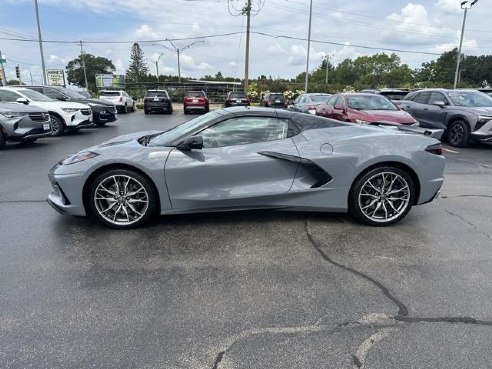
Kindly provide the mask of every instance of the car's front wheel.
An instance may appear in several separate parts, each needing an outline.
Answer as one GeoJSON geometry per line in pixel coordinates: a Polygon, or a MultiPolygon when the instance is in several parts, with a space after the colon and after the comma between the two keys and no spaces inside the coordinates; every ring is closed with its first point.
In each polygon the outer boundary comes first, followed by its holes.
{"type": "Polygon", "coordinates": [[[0,130],[0,150],[5,148],[6,144],[6,139],[2,132],[0,130]]]}
{"type": "Polygon", "coordinates": [[[469,130],[468,126],[466,122],[461,120],[458,120],[450,124],[448,128],[447,135],[448,140],[451,145],[457,147],[466,147],[469,143],[469,130]]]}
{"type": "Polygon", "coordinates": [[[393,224],[404,218],[410,210],[414,202],[415,192],[415,186],[412,179],[408,173],[396,167],[380,167],[372,170],[358,177],[353,184],[349,197],[349,211],[354,217],[363,223],[373,226],[385,226],[393,224]]]}
{"type": "Polygon", "coordinates": [[[50,115],[51,128],[51,132],[50,135],[53,136],[60,136],[64,134],[65,130],[65,125],[63,121],[58,117],[54,115],[50,115]]]}
{"type": "Polygon", "coordinates": [[[137,227],[149,221],[157,210],[157,195],[153,185],[146,177],[132,170],[122,169],[115,170],[109,170],[96,177],[92,182],[89,189],[90,203],[91,209],[93,213],[101,222],[110,227],[118,229],[125,229],[137,227]]]}

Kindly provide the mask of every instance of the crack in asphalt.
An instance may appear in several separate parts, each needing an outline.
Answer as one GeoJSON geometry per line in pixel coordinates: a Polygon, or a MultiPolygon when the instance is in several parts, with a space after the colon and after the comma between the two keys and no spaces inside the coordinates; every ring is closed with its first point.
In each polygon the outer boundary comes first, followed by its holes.
{"type": "Polygon", "coordinates": [[[335,327],[332,326],[320,325],[322,319],[318,319],[313,325],[292,327],[282,327],[278,328],[271,327],[246,330],[230,338],[222,344],[222,349],[216,354],[212,369],[218,369],[226,354],[232,350],[234,346],[241,341],[253,336],[266,334],[277,335],[292,335],[305,333],[326,332],[329,334],[333,333],[340,329],[353,326],[360,326],[379,327],[379,330],[364,340],[352,356],[352,363],[353,369],[364,369],[367,355],[372,347],[398,329],[398,323],[438,323],[467,324],[487,326],[492,326],[492,321],[486,321],[468,317],[412,317],[408,316],[408,309],[389,289],[376,279],[357,270],[337,262],[328,256],[314,239],[308,219],[305,220],[305,228],[308,239],[311,244],[324,260],[333,265],[368,281],[374,285],[393,303],[398,307],[398,313],[393,316],[381,313],[374,313],[368,314],[356,321],[347,321],[339,324],[335,327]]]}
{"type": "Polygon", "coordinates": [[[492,239],[492,237],[491,235],[480,230],[477,226],[466,219],[460,215],[452,212],[447,209],[444,210],[447,212],[447,213],[460,219],[465,223],[469,225],[475,229],[477,231],[485,235],[487,238],[492,239]]]}

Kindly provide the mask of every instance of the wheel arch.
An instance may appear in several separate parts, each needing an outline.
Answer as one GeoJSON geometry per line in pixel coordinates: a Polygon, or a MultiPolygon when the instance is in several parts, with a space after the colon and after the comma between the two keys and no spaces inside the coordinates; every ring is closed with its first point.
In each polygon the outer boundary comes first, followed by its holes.
{"type": "Polygon", "coordinates": [[[421,185],[417,174],[411,167],[404,163],[395,161],[383,161],[385,162],[380,162],[373,164],[370,166],[365,168],[356,176],[351,185],[350,190],[348,193],[348,202],[350,205],[350,196],[353,190],[354,186],[358,180],[360,178],[372,170],[382,167],[394,167],[402,170],[406,172],[411,178],[415,187],[415,192],[414,203],[411,205],[417,205],[420,197],[421,185]]]}
{"type": "Polygon", "coordinates": [[[118,163],[116,164],[111,164],[105,165],[97,169],[89,175],[87,179],[84,184],[82,193],[83,195],[83,204],[87,215],[92,215],[92,211],[89,202],[89,187],[96,177],[105,172],[109,170],[116,170],[120,169],[133,171],[141,175],[146,178],[153,187],[156,195],[157,200],[156,209],[156,213],[159,214],[161,206],[160,201],[160,195],[156,185],[152,178],[143,171],[137,167],[128,164],[118,163]]]}
{"type": "Polygon", "coordinates": [[[450,117],[448,121],[447,120],[446,129],[448,129],[449,128],[451,124],[455,123],[457,121],[463,121],[467,126],[471,133],[471,126],[469,118],[463,115],[459,114],[460,115],[455,115],[450,117]]]}
{"type": "Polygon", "coordinates": [[[58,113],[54,111],[50,110],[47,112],[51,115],[52,115],[56,116],[59,120],[60,119],[62,123],[66,126],[66,123],[64,118],[58,113]]]}

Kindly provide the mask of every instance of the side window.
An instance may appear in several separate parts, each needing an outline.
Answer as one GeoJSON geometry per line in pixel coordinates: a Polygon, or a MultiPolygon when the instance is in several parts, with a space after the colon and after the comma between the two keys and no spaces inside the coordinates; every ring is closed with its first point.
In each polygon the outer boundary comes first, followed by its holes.
{"type": "Polygon", "coordinates": [[[334,106],[335,104],[336,99],[337,101],[338,96],[334,95],[335,96],[330,97],[328,101],[327,100],[327,105],[334,106]]]}
{"type": "Polygon", "coordinates": [[[427,104],[430,96],[430,92],[420,92],[422,93],[418,93],[413,100],[414,102],[423,104],[427,104]]]}
{"type": "Polygon", "coordinates": [[[299,103],[304,104],[305,104],[307,100],[306,97],[303,96],[299,101],[299,103]]]}
{"type": "Polygon", "coordinates": [[[294,104],[299,104],[300,100],[301,100],[302,96],[298,96],[294,101],[294,104]]]}
{"type": "Polygon", "coordinates": [[[22,97],[14,92],[5,90],[0,90],[0,101],[5,102],[16,102],[17,99],[22,97]]]}
{"type": "Polygon", "coordinates": [[[446,97],[442,93],[438,92],[437,92],[432,92],[430,96],[430,98],[428,104],[433,104],[436,102],[444,102],[447,106],[448,104],[446,97]]]}
{"type": "Polygon", "coordinates": [[[45,88],[43,92],[42,93],[49,97],[53,99],[58,99],[62,98],[63,100],[63,94],[58,91],[54,89],[49,88],[45,88]]]}
{"type": "Polygon", "coordinates": [[[336,102],[335,101],[335,106],[340,106],[344,107],[345,106],[344,99],[342,96],[338,96],[336,102]]]}
{"type": "Polygon", "coordinates": [[[219,123],[202,131],[203,142],[204,148],[215,148],[229,146],[242,145],[263,142],[278,140],[287,138],[289,122],[287,119],[282,119],[267,117],[242,117],[238,118],[233,118],[219,123]]]}

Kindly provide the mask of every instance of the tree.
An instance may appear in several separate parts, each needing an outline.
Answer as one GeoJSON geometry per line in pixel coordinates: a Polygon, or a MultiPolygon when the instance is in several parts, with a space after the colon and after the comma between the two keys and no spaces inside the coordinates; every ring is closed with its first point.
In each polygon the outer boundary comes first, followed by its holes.
{"type": "Polygon", "coordinates": [[[146,74],[149,72],[145,62],[144,61],[144,54],[140,47],[138,43],[133,43],[131,50],[130,59],[130,63],[129,67],[126,72],[126,80],[129,81],[138,82],[145,78],[146,74]]]}
{"type": "MultiPolygon", "coordinates": [[[[96,89],[95,82],[95,74],[109,74],[115,71],[116,69],[112,61],[103,57],[99,57],[89,54],[84,54],[84,59],[86,68],[87,78],[89,86],[89,89],[94,91],[96,89]]],[[[68,62],[66,69],[67,73],[67,79],[69,83],[85,87],[85,81],[82,60],[80,56],[79,57],[68,62]]]]}

